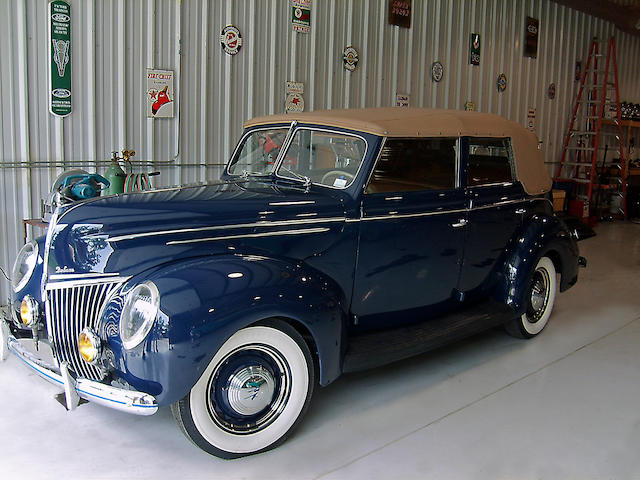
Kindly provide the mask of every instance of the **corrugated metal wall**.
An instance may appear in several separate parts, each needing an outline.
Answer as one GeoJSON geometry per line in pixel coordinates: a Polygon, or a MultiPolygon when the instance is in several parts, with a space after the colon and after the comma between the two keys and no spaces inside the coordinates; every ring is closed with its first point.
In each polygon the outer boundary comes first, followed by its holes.
{"type": "MultiPolygon", "coordinates": [[[[469,100],[481,111],[497,113],[524,124],[529,107],[537,110],[537,130],[549,162],[557,160],[577,85],[573,79],[576,60],[584,60],[591,38],[616,35],[622,99],[640,103],[640,39],[616,31],[612,24],[545,0],[414,0],[411,29],[387,25],[387,0],[314,0],[310,34],[293,33],[290,23],[291,10],[289,0],[135,0],[69,0],[72,10],[73,114],[64,120],[49,115],[47,101],[47,2],[43,0],[0,0],[0,69],[2,85],[0,127],[0,266],[7,272],[22,241],[22,218],[40,216],[40,202],[59,173],[77,165],[102,171],[112,149],[136,148],[136,159],[153,161],[162,173],[156,183],[167,185],[217,178],[220,164],[228,157],[243,121],[253,116],[284,111],[285,80],[304,82],[306,110],[394,105],[396,92],[410,95],[410,105],[460,109],[469,100]],[[147,67],[175,70],[178,114],[175,119],[146,119],[144,112],[145,71],[147,67]],[[538,59],[524,58],[522,45],[526,15],[540,19],[538,59]],[[232,58],[221,51],[219,37],[222,26],[231,23],[241,30],[244,42],[240,53],[232,58]],[[342,68],[342,49],[349,44],[357,47],[361,58],[355,73],[342,68]],[[469,33],[481,33],[481,66],[468,65],[469,33]],[[444,79],[438,85],[430,80],[430,65],[437,59],[445,65],[444,79]],[[499,73],[506,73],[509,87],[501,94],[494,84],[499,73]],[[558,86],[555,101],[546,97],[547,87],[552,81],[558,86]]],[[[7,283],[0,281],[0,300],[10,295],[7,283]]]]}

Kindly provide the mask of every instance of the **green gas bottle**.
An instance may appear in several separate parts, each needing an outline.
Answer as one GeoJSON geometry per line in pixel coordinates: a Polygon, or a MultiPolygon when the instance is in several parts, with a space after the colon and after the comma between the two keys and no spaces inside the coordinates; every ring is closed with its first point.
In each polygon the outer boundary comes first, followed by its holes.
{"type": "Polygon", "coordinates": [[[102,192],[105,195],[111,195],[121,193],[124,191],[125,172],[120,166],[118,162],[117,152],[112,152],[112,161],[110,166],[107,170],[105,174],[106,179],[110,182],[110,186],[102,192]]]}

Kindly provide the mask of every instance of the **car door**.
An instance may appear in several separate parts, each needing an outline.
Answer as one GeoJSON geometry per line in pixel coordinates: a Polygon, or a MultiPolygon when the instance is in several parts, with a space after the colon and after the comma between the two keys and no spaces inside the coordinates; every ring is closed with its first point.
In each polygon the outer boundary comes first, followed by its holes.
{"type": "Polygon", "coordinates": [[[472,297],[484,297],[498,279],[509,245],[522,222],[525,194],[521,184],[515,179],[510,138],[475,138],[467,137],[462,139],[465,190],[468,211],[465,240],[465,248],[464,259],[460,278],[459,289],[468,300],[472,297]]]}
{"type": "Polygon", "coordinates": [[[364,192],[361,209],[359,239],[352,305],[352,312],[363,327],[383,327],[425,318],[425,314],[437,310],[429,308],[446,304],[453,296],[459,276],[464,234],[465,196],[458,182],[459,140],[454,138],[433,138],[429,139],[387,139],[364,192]]]}

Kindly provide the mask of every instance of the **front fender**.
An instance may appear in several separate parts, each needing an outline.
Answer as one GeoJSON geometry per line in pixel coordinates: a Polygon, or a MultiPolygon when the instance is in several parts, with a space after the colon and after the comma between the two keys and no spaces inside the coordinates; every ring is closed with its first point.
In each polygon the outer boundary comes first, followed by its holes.
{"type": "MultiPolygon", "coordinates": [[[[347,316],[347,306],[344,294],[335,282],[303,263],[259,256],[227,255],[193,259],[164,267],[130,280],[130,286],[146,280],[152,280],[160,292],[160,311],[153,329],[143,343],[130,351],[124,350],[112,327],[109,341],[113,348],[119,373],[131,386],[156,396],[160,405],[173,403],[186,395],[201,375],[216,352],[229,337],[238,330],[261,320],[276,317],[285,318],[305,328],[313,338],[318,354],[321,384],[327,384],[339,376],[343,326],[347,316]]],[[[114,319],[113,312],[106,312],[114,319]]]]}
{"type": "Polygon", "coordinates": [[[526,294],[529,283],[538,259],[545,254],[554,262],[557,272],[561,274],[560,291],[566,290],[577,281],[578,263],[578,248],[575,240],[571,235],[563,222],[554,216],[540,214],[536,214],[529,219],[515,237],[512,245],[512,249],[505,262],[502,280],[496,293],[497,300],[511,306],[517,315],[523,314],[526,307],[526,294]]]}

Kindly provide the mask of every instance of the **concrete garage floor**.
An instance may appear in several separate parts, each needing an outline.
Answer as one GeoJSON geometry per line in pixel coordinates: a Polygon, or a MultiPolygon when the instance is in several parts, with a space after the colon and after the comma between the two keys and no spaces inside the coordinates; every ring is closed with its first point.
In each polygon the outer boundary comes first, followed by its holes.
{"type": "Polygon", "coordinates": [[[198,450],[181,434],[166,407],[150,418],[135,417],[88,404],[69,414],[52,397],[58,390],[29,372],[12,356],[0,366],[0,473],[3,478],[220,478],[303,479],[382,478],[536,479],[595,478],[627,479],[640,477],[640,233],[640,225],[619,222],[597,226],[598,236],[581,242],[581,251],[590,261],[577,286],[559,296],[549,325],[540,337],[530,341],[515,340],[498,329],[448,348],[363,374],[345,375],[330,387],[317,391],[306,419],[286,444],[271,452],[234,461],[221,461],[198,450]]]}

